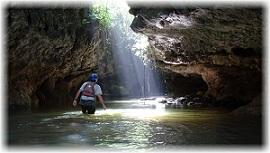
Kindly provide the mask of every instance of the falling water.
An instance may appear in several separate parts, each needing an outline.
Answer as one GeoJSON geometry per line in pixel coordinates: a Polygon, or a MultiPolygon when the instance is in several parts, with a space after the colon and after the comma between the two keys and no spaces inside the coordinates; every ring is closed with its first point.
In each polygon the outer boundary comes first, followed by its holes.
{"type": "Polygon", "coordinates": [[[116,66],[117,72],[119,79],[125,88],[128,96],[134,98],[134,97],[138,98],[142,97],[159,96],[163,95],[161,84],[161,79],[159,73],[155,68],[155,65],[147,60],[146,54],[149,46],[147,38],[143,35],[137,34],[131,30],[130,25],[134,17],[129,13],[129,6],[124,1],[120,1],[116,4],[110,3],[107,0],[106,6],[112,18],[111,36],[112,50],[113,55],[116,66]]]}

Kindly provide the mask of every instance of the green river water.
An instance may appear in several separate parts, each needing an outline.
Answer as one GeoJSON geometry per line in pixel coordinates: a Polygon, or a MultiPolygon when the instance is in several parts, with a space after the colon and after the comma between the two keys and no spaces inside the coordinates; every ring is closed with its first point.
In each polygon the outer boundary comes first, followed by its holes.
{"type": "Polygon", "coordinates": [[[94,115],[83,115],[79,109],[74,109],[47,111],[31,112],[22,112],[9,115],[7,130],[7,142],[9,147],[41,147],[39,146],[67,148],[68,147],[88,147],[94,149],[131,150],[153,150],[168,149],[180,147],[211,146],[240,147],[261,146],[263,142],[262,125],[262,119],[252,116],[233,116],[224,111],[207,109],[165,109],[163,104],[149,104],[131,100],[127,101],[111,101],[107,102],[108,109],[105,111],[99,107],[94,115]]]}

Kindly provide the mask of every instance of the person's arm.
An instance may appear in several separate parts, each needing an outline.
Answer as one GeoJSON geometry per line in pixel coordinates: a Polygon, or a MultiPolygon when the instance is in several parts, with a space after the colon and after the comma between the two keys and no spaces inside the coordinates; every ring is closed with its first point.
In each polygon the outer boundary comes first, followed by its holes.
{"type": "Polygon", "coordinates": [[[106,105],[104,103],[103,97],[101,95],[97,95],[98,99],[98,100],[102,105],[105,111],[107,109],[106,105]]]}
{"type": "Polygon", "coordinates": [[[79,90],[81,89],[79,89],[76,94],[75,98],[73,102],[73,103],[74,108],[77,104],[78,99],[81,91],[79,90]]]}

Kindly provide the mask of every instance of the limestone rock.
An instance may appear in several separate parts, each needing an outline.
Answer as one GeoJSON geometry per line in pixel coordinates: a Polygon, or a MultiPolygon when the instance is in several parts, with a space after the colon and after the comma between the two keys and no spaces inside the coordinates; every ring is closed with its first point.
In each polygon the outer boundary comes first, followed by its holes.
{"type": "Polygon", "coordinates": [[[62,105],[72,100],[75,91],[80,83],[92,70],[96,69],[99,60],[103,53],[99,49],[99,45],[101,41],[100,35],[95,20],[91,20],[87,23],[82,22],[87,18],[89,8],[64,8],[60,7],[50,8],[37,8],[11,7],[7,9],[7,29],[8,73],[8,100],[10,105],[39,106],[51,104],[54,105],[62,105]]]}
{"type": "Polygon", "coordinates": [[[135,17],[130,27],[136,32],[148,36],[151,49],[149,57],[156,62],[159,67],[165,71],[175,72],[184,76],[195,75],[200,75],[208,87],[205,96],[212,97],[219,101],[226,100],[244,104],[252,101],[255,96],[262,92],[262,70],[261,65],[262,61],[262,46],[263,10],[259,7],[243,7],[221,6],[186,6],[168,5],[156,7],[151,5],[143,5],[130,2],[130,12],[135,17]]]}

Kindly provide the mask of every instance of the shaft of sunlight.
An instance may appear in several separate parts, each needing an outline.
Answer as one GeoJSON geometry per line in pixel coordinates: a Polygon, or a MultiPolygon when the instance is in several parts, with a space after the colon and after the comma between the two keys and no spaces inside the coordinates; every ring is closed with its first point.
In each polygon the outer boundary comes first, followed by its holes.
{"type": "Polygon", "coordinates": [[[147,50],[149,49],[149,45],[147,37],[137,33],[133,32],[130,26],[133,19],[133,15],[129,14],[129,7],[125,1],[117,1],[117,3],[114,1],[99,1],[99,4],[105,6],[112,18],[111,29],[111,45],[114,60],[116,64],[116,69],[118,77],[121,82],[126,90],[126,98],[137,98],[155,96],[159,96],[163,95],[162,85],[160,76],[158,71],[154,67],[154,65],[148,62],[147,55],[147,50]]]}

